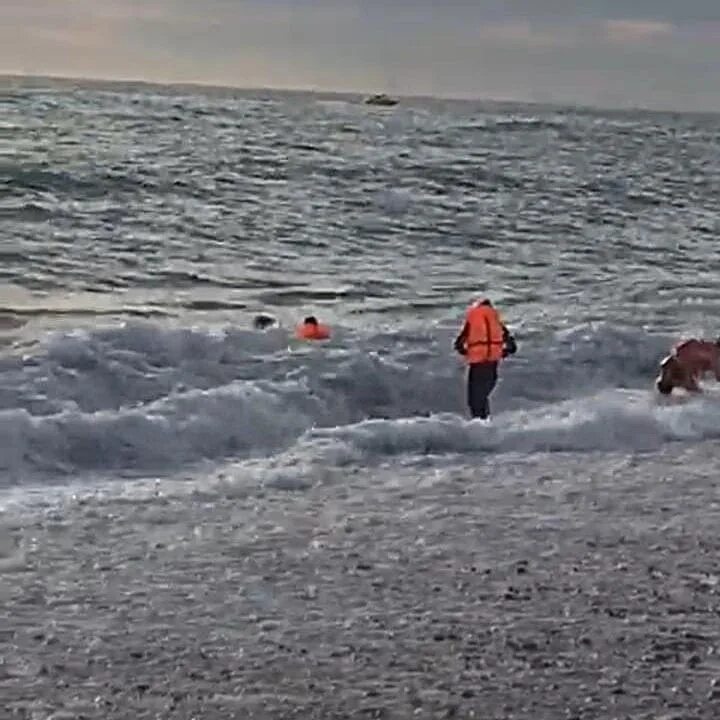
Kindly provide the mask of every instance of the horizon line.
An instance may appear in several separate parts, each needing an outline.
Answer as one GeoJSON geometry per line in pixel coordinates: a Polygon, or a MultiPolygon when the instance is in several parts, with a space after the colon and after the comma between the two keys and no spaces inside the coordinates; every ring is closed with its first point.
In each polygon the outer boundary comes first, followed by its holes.
{"type": "Polygon", "coordinates": [[[81,76],[46,73],[0,72],[0,81],[9,80],[33,80],[72,83],[123,85],[135,85],[162,88],[184,88],[202,90],[253,92],[271,92],[276,93],[342,97],[368,97],[374,94],[386,94],[399,100],[465,103],[484,103],[500,105],[519,105],[581,111],[599,111],[626,113],[631,112],[643,112],[651,114],[691,115],[720,115],[720,110],[685,110],[674,108],[662,108],[637,105],[606,105],[595,103],[552,100],[525,100],[514,98],[505,98],[474,96],[441,95],[417,93],[406,94],[401,92],[385,93],[374,91],[331,89],[320,89],[312,87],[294,87],[263,85],[234,85],[194,80],[171,81],[130,78],[112,78],[92,76],[81,76]]]}

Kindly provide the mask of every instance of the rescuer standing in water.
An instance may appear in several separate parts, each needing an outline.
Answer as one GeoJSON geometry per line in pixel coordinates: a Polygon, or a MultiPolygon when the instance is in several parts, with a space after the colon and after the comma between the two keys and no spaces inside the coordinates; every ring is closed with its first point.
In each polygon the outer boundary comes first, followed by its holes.
{"type": "Polygon", "coordinates": [[[502,359],[515,353],[517,349],[516,341],[502,321],[499,314],[487,298],[475,302],[467,309],[464,324],[454,343],[455,350],[464,357],[468,366],[467,381],[467,401],[471,416],[475,418],[487,419],[490,414],[489,397],[495,387],[498,377],[498,367],[502,359]]]}

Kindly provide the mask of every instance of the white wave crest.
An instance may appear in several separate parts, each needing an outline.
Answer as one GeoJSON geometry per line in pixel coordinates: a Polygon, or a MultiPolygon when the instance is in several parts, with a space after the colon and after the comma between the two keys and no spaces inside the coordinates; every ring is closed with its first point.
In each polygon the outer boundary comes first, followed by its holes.
{"type": "Polygon", "coordinates": [[[236,460],[287,453],[304,443],[357,459],[397,453],[444,453],[590,449],[628,445],[634,448],[681,436],[681,423],[690,423],[688,432],[710,433],[697,406],[669,410],[630,407],[625,396],[613,401],[577,399],[604,388],[650,388],[659,358],[667,351],[669,339],[603,326],[577,328],[551,337],[519,338],[521,352],[504,366],[492,405],[497,418],[490,429],[465,421],[463,364],[450,348],[455,328],[424,328],[416,332],[349,333],[340,328],[330,343],[313,345],[295,343],[282,328],[264,332],[175,328],[149,323],[131,323],[117,327],[54,335],[23,358],[12,354],[0,359],[0,462],[5,484],[22,483],[28,473],[71,475],[84,472],[165,473],[196,462],[236,460]],[[674,412],[680,425],[668,426],[674,412]]]}

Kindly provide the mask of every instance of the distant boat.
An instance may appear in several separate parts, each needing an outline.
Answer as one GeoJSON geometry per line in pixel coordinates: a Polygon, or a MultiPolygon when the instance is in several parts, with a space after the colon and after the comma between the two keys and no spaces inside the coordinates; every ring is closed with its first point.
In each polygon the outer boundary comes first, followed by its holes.
{"type": "Polygon", "coordinates": [[[379,93],[369,97],[365,100],[365,104],[372,105],[391,107],[399,103],[396,99],[390,97],[384,93],[379,93]]]}

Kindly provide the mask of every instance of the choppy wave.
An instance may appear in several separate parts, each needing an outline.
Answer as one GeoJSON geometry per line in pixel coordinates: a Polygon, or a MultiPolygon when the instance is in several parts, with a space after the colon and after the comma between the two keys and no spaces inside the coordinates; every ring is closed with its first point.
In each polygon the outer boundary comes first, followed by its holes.
{"type": "Polygon", "coordinates": [[[650,447],[677,439],[714,436],[712,399],[681,406],[654,406],[650,392],[657,363],[675,338],[651,332],[715,335],[720,296],[712,262],[718,205],[717,118],[586,111],[514,104],[408,101],[380,114],[351,97],[324,102],[316,95],[57,82],[20,81],[1,102],[3,132],[13,143],[12,159],[0,164],[3,274],[0,301],[0,484],[19,485],[38,479],[194,474],[198,465],[273,468],[291,474],[297,465],[366,464],[481,454],[650,447]],[[506,364],[493,399],[494,420],[490,428],[466,421],[463,366],[451,348],[459,311],[479,292],[491,294],[520,338],[520,353],[506,364]],[[269,312],[288,324],[308,313],[323,315],[338,331],[329,345],[297,346],[281,329],[262,334],[246,332],[252,312],[269,312]],[[45,337],[47,329],[86,328],[45,337]],[[144,320],[101,328],[119,318],[144,320]]]}
{"type": "Polygon", "coordinates": [[[356,425],[311,432],[307,442],[342,445],[359,455],[432,454],[506,452],[534,453],[543,452],[623,450],[644,451],[657,449],[662,443],[673,440],[698,440],[720,437],[720,404],[715,397],[682,404],[658,404],[648,391],[625,392],[609,391],[603,393],[550,405],[533,411],[513,411],[500,416],[491,425],[444,416],[395,420],[370,420],[356,425]]]}
{"type": "Polygon", "coordinates": [[[683,437],[715,437],[710,408],[700,404],[667,408],[652,405],[650,390],[658,359],[666,352],[670,339],[601,325],[580,327],[548,337],[521,338],[521,355],[505,364],[500,384],[493,398],[497,418],[489,428],[465,420],[463,367],[451,350],[452,329],[439,327],[418,332],[362,334],[342,327],[330,343],[316,346],[299,345],[281,328],[259,333],[228,328],[214,331],[169,327],[149,322],[134,322],[102,329],[53,334],[24,355],[8,354],[0,362],[0,468],[9,485],[35,474],[68,476],[91,472],[166,474],[195,463],[277,456],[278,461],[299,452],[322,458],[323,449],[367,463],[382,455],[641,448],[683,437]]]}
{"type": "Polygon", "coordinates": [[[587,453],[610,452],[650,453],[673,441],[697,441],[720,438],[720,395],[712,393],[705,398],[686,402],[660,403],[647,391],[609,391],[530,410],[502,413],[490,425],[449,415],[391,420],[370,420],[350,426],[309,431],[292,447],[261,466],[239,467],[237,475],[251,474],[259,483],[284,489],[302,489],[317,482],[334,469],[357,465],[381,465],[405,457],[411,462],[443,468],[455,460],[464,466],[487,463],[487,455],[499,453],[521,454],[583,452],[587,453]]]}

